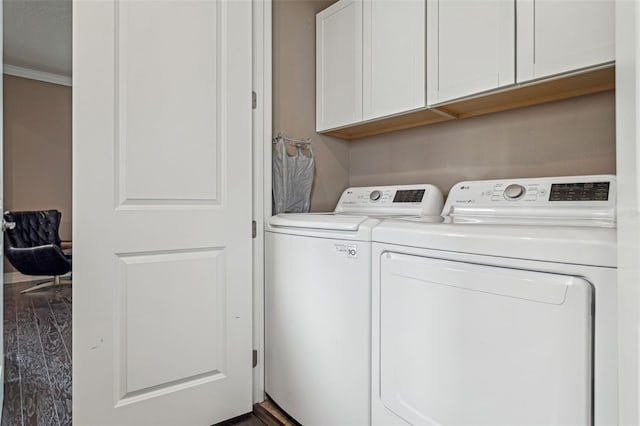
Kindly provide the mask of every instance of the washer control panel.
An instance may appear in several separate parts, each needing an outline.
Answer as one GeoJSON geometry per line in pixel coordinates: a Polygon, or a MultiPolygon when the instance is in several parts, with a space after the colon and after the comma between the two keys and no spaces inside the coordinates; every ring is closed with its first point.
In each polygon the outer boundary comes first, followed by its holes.
{"type": "Polygon", "coordinates": [[[615,177],[607,175],[587,176],[548,178],[460,182],[450,189],[447,205],[475,204],[502,205],[529,204],[543,205],[577,203],[584,205],[591,203],[595,205],[609,204],[614,200],[615,177]]]}
{"type": "Polygon", "coordinates": [[[345,189],[334,211],[338,213],[370,213],[392,215],[440,215],[443,203],[443,197],[441,191],[435,186],[428,184],[421,184],[417,185],[403,185],[372,187],[356,187],[345,189]]]}
{"type": "Polygon", "coordinates": [[[616,180],[614,175],[592,175],[563,177],[475,181],[461,182],[451,187],[442,215],[456,217],[482,218],[485,222],[490,218],[517,218],[521,217],[554,219],[559,218],[602,219],[614,222],[616,202],[616,180]]]}
{"type": "MultiPolygon", "coordinates": [[[[470,202],[478,202],[489,201],[493,203],[505,201],[511,202],[520,200],[528,202],[537,201],[546,197],[549,192],[548,188],[543,187],[538,183],[533,183],[525,182],[519,183],[497,182],[489,187],[485,187],[483,191],[480,191],[480,198],[475,200],[471,200],[466,196],[469,194],[459,194],[465,199],[470,202]]],[[[477,193],[472,196],[477,196],[477,193]]]]}

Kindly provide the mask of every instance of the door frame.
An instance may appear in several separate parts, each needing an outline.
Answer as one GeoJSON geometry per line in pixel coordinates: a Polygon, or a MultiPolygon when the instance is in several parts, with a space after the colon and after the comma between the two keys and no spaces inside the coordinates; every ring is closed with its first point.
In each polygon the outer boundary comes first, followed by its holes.
{"type": "MultiPolygon", "coordinates": [[[[3,155],[4,139],[4,102],[0,107],[0,212],[4,213],[4,184],[3,163],[4,159],[3,155]]],[[[0,318],[4,318],[4,293],[5,289],[4,274],[4,232],[0,229],[0,303],[0,318]]],[[[0,391],[0,410],[3,410],[4,398],[5,363],[4,358],[5,353],[4,348],[4,321],[0,327],[0,384],[2,384],[0,391]]],[[[4,38],[3,15],[4,0],[0,0],[0,57],[3,57],[3,44],[4,38]]],[[[4,73],[2,73],[2,79],[0,79],[0,99],[4,100],[4,73]]]]}
{"type": "Polygon", "coordinates": [[[253,16],[253,90],[256,95],[256,100],[253,117],[253,217],[256,224],[256,236],[253,241],[253,338],[254,348],[257,352],[257,364],[253,371],[253,403],[265,401],[264,366],[265,339],[264,326],[264,223],[271,215],[272,208],[271,203],[272,182],[271,159],[272,121],[272,0],[252,0],[253,16]]]}
{"type": "Polygon", "coordinates": [[[618,184],[617,210],[618,250],[618,372],[618,424],[623,425],[639,424],[640,417],[640,287],[638,280],[640,269],[638,262],[640,255],[640,170],[639,152],[640,124],[636,119],[640,112],[638,101],[640,97],[640,57],[637,52],[640,45],[640,7],[636,2],[625,0],[616,0],[616,164],[618,184]]]}

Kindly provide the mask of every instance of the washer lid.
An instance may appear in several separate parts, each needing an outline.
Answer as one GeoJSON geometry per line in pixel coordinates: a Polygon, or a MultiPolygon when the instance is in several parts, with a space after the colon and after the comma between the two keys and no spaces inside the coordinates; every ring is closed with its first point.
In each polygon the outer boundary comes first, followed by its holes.
{"type": "Polygon", "coordinates": [[[279,214],[270,218],[269,223],[272,227],[281,228],[298,228],[322,230],[347,231],[353,232],[358,230],[361,224],[365,222],[368,218],[367,216],[353,215],[329,214],[287,213],[285,214],[279,214]]]}
{"type": "Polygon", "coordinates": [[[616,230],[612,228],[517,225],[495,225],[489,224],[481,225],[453,223],[429,223],[417,218],[405,218],[385,221],[373,229],[372,240],[378,242],[429,249],[510,258],[607,267],[616,267],[616,230]]]}

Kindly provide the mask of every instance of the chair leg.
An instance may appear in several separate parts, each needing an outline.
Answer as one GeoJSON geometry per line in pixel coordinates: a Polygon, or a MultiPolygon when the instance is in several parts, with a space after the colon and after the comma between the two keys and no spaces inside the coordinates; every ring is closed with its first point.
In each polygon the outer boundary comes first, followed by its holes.
{"type": "Polygon", "coordinates": [[[71,282],[65,283],[61,283],[61,279],[60,276],[54,276],[53,280],[45,280],[40,282],[36,285],[27,289],[21,291],[21,294],[28,293],[37,290],[43,289],[49,287],[68,284],[71,284],[71,282]]]}

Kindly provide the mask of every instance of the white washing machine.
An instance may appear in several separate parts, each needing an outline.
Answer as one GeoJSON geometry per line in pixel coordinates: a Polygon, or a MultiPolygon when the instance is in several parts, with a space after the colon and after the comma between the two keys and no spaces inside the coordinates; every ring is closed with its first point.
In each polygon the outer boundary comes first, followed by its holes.
{"type": "Polygon", "coordinates": [[[265,389],[270,398],[292,417],[304,425],[370,425],[371,231],[380,221],[380,215],[439,215],[443,202],[442,193],[433,185],[408,185],[403,186],[351,188],[344,191],[333,213],[317,214],[280,214],[269,219],[265,234],[266,344],[265,360],[266,366],[265,389]]]}
{"type": "Polygon", "coordinates": [[[617,377],[615,179],[612,175],[464,182],[451,188],[443,213],[445,222],[438,224],[425,223],[418,218],[385,221],[373,230],[372,265],[372,425],[381,425],[617,425],[617,377]]]}

